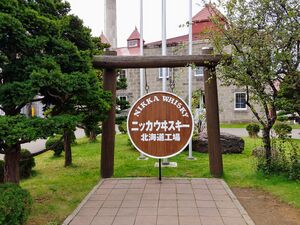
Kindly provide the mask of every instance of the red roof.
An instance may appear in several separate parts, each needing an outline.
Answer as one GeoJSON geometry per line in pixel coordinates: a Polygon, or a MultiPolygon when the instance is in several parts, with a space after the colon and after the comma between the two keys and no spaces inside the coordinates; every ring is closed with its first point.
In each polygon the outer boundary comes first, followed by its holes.
{"type": "Polygon", "coordinates": [[[210,18],[217,15],[218,16],[222,17],[220,18],[224,18],[224,17],[220,11],[215,8],[212,4],[206,4],[204,8],[195,15],[192,19],[193,22],[199,22],[210,21],[210,18]]]}
{"type": "MultiPolygon", "coordinates": [[[[224,16],[211,4],[206,4],[205,7],[192,18],[193,22],[195,22],[195,25],[200,23],[205,22],[203,23],[205,26],[209,26],[205,23],[210,21],[210,17],[217,15],[221,17],[223,20],[224,16]]],[[[188,42],[188,35],[183,35],[176,37],[170,38],[166,40],[168,46],[170,46],[188,42]]],[[[139,47],[129,48],[125,47],[123,48],[118,48],[117,51],[118,55],[139,55],[139,47]]],[[[132,33],[127,40],[127,41],[132,40],[136,40],[140,39],[140,34],[136,27],[135,26],[135,30],[132,33]]],[[[161,46],[162,42],[161,40],[159,41],[153,42],[145,44],[144,46],[147,47],[157,46],[161,46]]],[[[198,40],[205,38],[207,37],[203,35],[200,36],[200,33],[193,33],[193,38],[192,36],[193,41],[198,40]]]]}
{"type": "MultiPolygon", "coordinates": [[[[189,35],[183,35],[181,36],[170,38],[166,40],[168,46],[169,45],[175,45],[181,43],[188,42],[189,35]]],[[[153,42],[145,44],[145,46],[160,46],[162,43],[162,41],[155,41],[157,42],[153,42]]],[[[193,34],[192,40],[195,41],[195,40],[199,40],[200,38],[199,34],[193,34]]]]}
{"type": "Polygon", "coordinates": [[[140,39],[140,34],[138,30],[137,31],[137,27],[135,27],[135,29],[131,34],[127,40],[127,41],[131,40],[135,40],[140,39]]]}
{"type": "Polygon", "coordinates": [[[110,45],[110,43],[106,37],[103,33],[103,31],[100,36],[101,43],[108,44],[110,45]]]}

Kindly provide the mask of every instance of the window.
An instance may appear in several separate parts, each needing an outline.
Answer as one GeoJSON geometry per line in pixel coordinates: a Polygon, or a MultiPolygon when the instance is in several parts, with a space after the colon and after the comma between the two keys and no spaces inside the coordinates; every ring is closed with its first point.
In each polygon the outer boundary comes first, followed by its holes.
{"type": "Polygon", "coordinates": [[[204,74],[204,67],[197,67],[195,68],[195,72],[194,76],[203,76],[204,74]]]}
{"type": "Polygon", "coordinates": [[[121,101],[127,101],[127,96],[120,96],[119,99],[121,101]]]}
{"type": "Polygon", "coordinates": [[[126,70],[122,69],[124,70],[119,70],[118,73],[118,78],[121,79],[125,79],[126,77],[126,70]]]}
{"type": "MultiPolygon", "coordinates": [[[[159,78],[162,79],[163,77],[163,68],[159,68],[159,78]]],[[[165,68],[166,70],[166,78],[169,78],[170,70],[170,68],[165,68]]]]}
{"type": "Polygon", "coordinates": [[[245,110],[247,109],[246,104],[246,93],[244,92],[236,92],[235,95],[235,110],[245,110]]]}
{"type": "Polygon", "coordinates": [[[138,40],[129,40],[128,43],[128,47],[137,47],[138,45],[138,40]]]}

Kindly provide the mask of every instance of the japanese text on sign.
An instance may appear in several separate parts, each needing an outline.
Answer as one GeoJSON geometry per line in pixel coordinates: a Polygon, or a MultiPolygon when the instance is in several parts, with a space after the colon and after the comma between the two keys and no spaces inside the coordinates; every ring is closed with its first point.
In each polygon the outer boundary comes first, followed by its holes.
{"type": "Polygon", "coordinates": [[[170,131],[178,131],[180,132],[182,128],[188,128],[191,126],[188,124],[182,124],[181,121],[177,120],[176,122],[174,121],[169,121],[163,120],[165,121],[159,121],[157,120],[154,122],[147,120],[149,121],[144,122],[132,121],[132,125],[135,126],[131,128],[131,131],[140,131],[140,132],[144,131],[148,132],[157,131],[165,131],[163,132],[170,131]]]}

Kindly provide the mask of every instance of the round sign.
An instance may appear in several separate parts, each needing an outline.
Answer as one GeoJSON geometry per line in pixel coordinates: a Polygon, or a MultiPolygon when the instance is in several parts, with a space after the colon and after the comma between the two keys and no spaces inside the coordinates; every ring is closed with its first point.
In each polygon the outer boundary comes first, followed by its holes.
{"type": "Polygon", "coordinates": [[[134,146],[141,152],[149,157],[158,158],[167,158],[178,154],[185,149],[191,139],[193,132],[193,117],[188,107],[184,101],[176,95],[166,92],[154,92],[149,94],[148,94],[137,100],[130,110],[127,121],[127,128],[130,139],[134,146]]]}

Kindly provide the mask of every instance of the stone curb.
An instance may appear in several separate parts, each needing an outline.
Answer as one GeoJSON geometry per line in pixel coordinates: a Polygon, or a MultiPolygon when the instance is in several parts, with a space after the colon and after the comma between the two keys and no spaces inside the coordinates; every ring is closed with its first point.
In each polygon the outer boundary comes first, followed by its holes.
{"type": "Polygon", "coordinates": [[[237,198],[231,190],[227,184],[224,180],[220,179],[222,184],[232,200],[233,200],[233,202],[240,212],[244,219],[248,225],[255,225],[254,221],[252,220],[246,211],[240,203],[237,198]]]}

